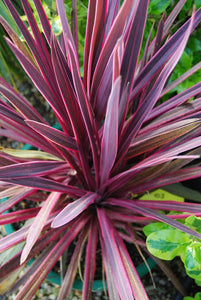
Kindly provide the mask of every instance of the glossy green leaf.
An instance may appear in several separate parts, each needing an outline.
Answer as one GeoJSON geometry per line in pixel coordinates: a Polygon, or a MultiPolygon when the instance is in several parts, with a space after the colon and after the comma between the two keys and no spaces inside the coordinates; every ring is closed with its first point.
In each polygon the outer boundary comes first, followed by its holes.
{"type": "Polygon", "coordinates": [[[201,300],[201,293],[199,292],[195,294],[195,297],[193,297],[187,296],[182,299],[185,300],[201,300]]]}
{"type": "Polygon", "coordinates": [[[11,16],[3,1],[4,0],[0,0],[0,14],[8,23],[18,34],[19,32],[19,31],[18,27],[17,27],[15,22],[11,16]]]}
{"type": "MultiPolygon", "coordinates": [[[[197,9],[201,7],[201,0],[194,0],[194,2],[196,6],[197,9]]],[[[199,299],[200,299],[200,298],[199,297],[199,299]]]]}
{"type": "Polygon", "coordinates": [[[149,13],[150,13],[154,15],[158,15],[164,12],[169,5],[171,4],[171,0],[152,0],[151,2],[150,0],[149,13]]]}
{"type": "Polygon", "coordinates": [[[191,243],[186,249],[186,254],[184,259],[184,263],[186,270],[187,274],[191,277],[200,281],[201,279],[201,243],[199,242],[193,242],[195,243],[191,243]]]}
{"type": "Polygon", "coordinates": [[[189,217],[185,220],[185,225],[195,230],[200,233],[201,233],[201,218],[199,217],[197,217],[193,215],[189,217]]]}
{"type": "Polygon", "coordinates": [[[143,227],[143,231],[146,236],[148,236],[152,233],[156,232],[157,230],[157,232],[161,230],[168,229],[172,229],[172,227],[165,223],[159,222],[155,222],[151,223],[143,227]]]}
{"type": "Polygon", "coordinates": [[[151,254],[161,259],[167,260],[171,260],[175,257],[180,255],[185,249],[188,244],[191,243],[191,240],[186,233],[173,229],[165,229],[163,230],[157,231],[150,234],[147,239],[147,247],[151,254]]]}

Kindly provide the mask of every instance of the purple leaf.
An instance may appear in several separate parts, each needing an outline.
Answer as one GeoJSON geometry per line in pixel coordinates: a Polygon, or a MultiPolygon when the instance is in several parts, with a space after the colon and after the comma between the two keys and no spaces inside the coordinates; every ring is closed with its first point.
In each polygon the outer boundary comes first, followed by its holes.
{"type": "Polygon", "coordinates": [[[191,98],[195,96],[201,92],[201,83],[198,83],[196,84],[188,89],[187,89],[179,94],[169,99],[162,104],[157,107],[155,107],[149,117],[146,118],[146,122],[147,121],[151,118],[153,118],[163,114],[163,113],[168,112],[168,114],[171,110],[172,109],[184,103],[185,103],[191,98]]]}
{"type": "Polygon", "coordinates": [[[11,178],[13,179],[7,178],[1,178],[1,181],[8,182],[6,183],[11,183],[15,185],[20,185],[30,187],[47,191],[51,191],[67,193],[72,196],[74,197],[76,196],[80,197],[87,192],[77,187],[70,186],[60,183],[57,181],[52,180],[41,177],[23,177],[21,178],[11,178]]]}
{"type": "Polygon", "coordinates": [[[63,147],[68,149],[72,149],[76,150],[77,148],[77,146],[75,140],[59,130],[56,129],[49,126],[45,124],[34,121],[26,120],[26,123],[30,126],[35,130],[46,138],[47,138],[51,141],[63,147]]]}
{"type": "Polygon", "coordinates": [[[80,231],[85,225],[88,220],[86,217],[82,221],[80,218],[79,222],[76,222],[63,236],[59,241],[55,244],[50,243],[29,268],[22,278],[20,278],[16,284],[18,286],[24,285],[20,290],[16,297],[19,297],[19,299],[24,299],[25,295],[31,299],[34,295],[41,284],[44,280],[47,275],[56,263],[59,258],[67,248],[80,231]]]}
{"type": "Polygon", "coordinates": [[[1,253],[6,250],[24,241],[26,237],[26,235],[30,226],[31,225],[27,225],[17,231],[14,232],[2,238],[1,237],[0,244],[0,253],[1,253]]]}
{"type": "MultiPolygon", "coordinates": [[[[68,53],[68,44],[67,42],[69,39],[74,50],[75,51],[76,51],[76,47],[75,46],[74,41],[69,25],[68,21],[66,17],[64,2],[64,0],[56,0],[57,7],[58,13],[59,16],[61,21],[63,31],[64,41],[67,55],[68,53]]],[[[78,59],[77,62],[78,64],[78,59]]],[[[77,59],[77,56],[76,57],[77,59]]]]}
{"type": "Polygon", "coordinates": [[[168,224],[173,227],[178,229],[199,239],[201,239],[201,234],[190,228],[175,220],[171,219],[167,216],[151,209],[144,207],[142,206],[144,205],[140,205],[131,200],[129,201],[125,200],[115,199],[110,198],[109,200],[108,198],[108,204],[113,205],[115,205],[127,208],[133,211],[134,212],[140,213],[140,214],[151,217],[155,219],[168,224]]]}
{"type": "Polygon", "coordinates": [[[99,144],[98,132],[97,131],[96,125],[93,119],[93,114],[91,106],[87,98],[83,83],[82,82],[79,71],[79,67],[76,60],[76,54],[73,49],[72,44],[71,46],[70,41],[68,41],[69,58],[71,67],[74,84],[74,85],[78,99],[78,104],[79,102],[81,112],[83,117],[91,146],[94,163],[95,172],[96,178],[96,182],[98,182],[99,168],[99,159],[98,150],[97,144],[99,144]]]}
{"type": "Polygon", "coordinates": [[[164,175],[160,177],[157,177],[151,181],[147,183],[142,183],[140,184],[140,188],[134,184],[130,189],[135,193],[145,193],[147,190],[156,189],[156,188],[175,183],[187,180],[196,178],[201,176],[201,168],[199,167],[192,167],[190,168],[182,169],[178,171],[175,171],[167,173],[164,175]]]}
{"type": "Polygon", "coordinates": [[[42,176],[50,174],[61,168],[64,169],[66,168],[66,163],[62,162],[54,162],[42,161],[44,162],[39,161],[35,161],[33,162],[28,162],[2,167],[0,169],[0,176],[1,180],[7,179],[8,178],[12,179],[13,178],[27,177],[34,176],[42,176]]]}
{"type": "Polygon", "coordinates": [[[96,221],[97,220],[92,220],[90,224],[90,227],[88,241],[86,250],[85,261],[85,271],[84,275],[83,292],[83,298],[87,300],[90,300],[90,291],[92,291],[96,266],[96,254],[97,250],[98,232],[98,225],[96,221]]]}
{"type": "Polygon", "coordinates": [[[176,49],[180,46],[181,48],[182,40],[183,38],[186,33],[187,29],[189,26],[190,22],[192,22],[192,26],[191,31],[199,24],[201,17],[201,9],[199,9],[199,10],[195,12],[195,16],[193,21],[192,20],[192,18],[189,20],[181,27],[179,29],[164,45],[153,57],[146,65],[142,70],[136,79],[132,93],[131,97],[133,100],[136,96],[146,84],[148,82],[162,69],[165,64],[170,58],[171,56],[175,54],[176,49]]]}
{"type": "Polygon", "coordinates": [[[99,199],[99,195],[95,193],[87,193],[87,194],[80,198],[67,205],[61,212],[57,215],[52,224],[52,227],[55,228],[62,226],[68,223],[74,219],[84,211],[90,205],[95,202],[95,200],[99,199]]]}
{"type": "Polygon", "coordinates": [[[104,36],[105,25],[104,24],[106,16],[106,11],[105,9],[108,5],[106,0],[102,0],[104,1],[93,1],[94,2],[95,6],[90,2],[90,13],[88,21],[90,23],[87,27],[87,39],[90,39],[90,48],[85,51],[85,60],[86,58],[85,66],[86,86],[86,88],[88,96],[90,95],[90,86],[92,78],[92,72],[94,69],[101,50],[104,36]],[[90,30],[90,28],[88,32],[88,26],[91,26],[91,22],[90,17],[94,18],[93,26],[93,31],[90,30]]]}
{"type": "Polygon", "coordinates": [[[124,131],[121,140],[120,147],[119,145],[118,162],[128,149],[129,146],[132,140],[137,134],[144,121],[146,117],[150,112],[153,108],[157,101],[168,77],[169,76],[179,60],[185,47],[193,24],[194,19],[192,16],[191,21],[185,33],[181,42],[177,47],[172,55],[172,56],[161,72],[156,81],[153,87],[137,110],[136,114],[134,114],[131,120],[124,131]]]}
{"type": "Polygon", "coordinates": [[[91,86],[91,94],[92,98],[93,98],[95,94],[101,80],[102,74],[103,74],[109,59],[118,40],[122,35],[123,31],[125,28],[125,24],[130,12],[132,12],[134,16],[139,2],[139,0],[125,0],[122,5],[120,10],[114,21],[106,40],[99,56],[99,61],[98,59],[97,63],[93,76],[93,78],[91,86]]]}
{"type": "Polygon", "coordinates": [[[84,248],[86,239],[88,234],[88,230],[87,226],[85,226],[80,234],[76,243],[76,247],[75,248],[69,264],[64,278],[59,293],[57,300],[62,300],[69,296],[70,292],[71,292],[72,288],[76,275],[76,270],[77,270],[80,258],[80,253],[81,255],[84,248]]]}
{"type": "Polygon", "coordinates": [[[109,221],[103,209],[97,209],[99,223],[101,230],[102,237],[104,241],[105,246],[105,250],[107,253],[109,262],[111,269],[112,275],[114,279],[115,287],[119,293],[120,299],[134,299],[129,278],[128,279],[128,274],[118,247],[117,242],[115,236],[115,230],[111,223],[109,221]]]}
{"type": "Polygon", "coordinates": [[[0,204],[0,213],[2,213],[7,210],[11,208],[12,206],[17,204],[19,202],[26,197],[30,196],[31,194],[35,193],[35,190],[26,187],[22,187],[16,186],[18,187],[13,187],[4,191],[7,193],[0,193],[0,199],[11,196],[10,197],[10,198],[5,201],[4,202],[0,204]],[[9,189],[10,191],[12,190],[16,193],[9,195],[9,189]]]}
{"type": "Polygon", "coordinates": [[[119,100],[121,80],[120,76],[115,82],[112,88],[112,89],[108,102],[106,114],[103,131],[102,141],[101,145],[100,168],[100,175],[101,173],[100,181],[102,185],[108,178],[115,161],[117,153],[118,141],[118,124],[119,104],[119,100]]]}
{"type": "Polygon", "coordinates": [[[131,145],[128,153],[127,157],[134,157],[146,152],[167,144],[171,141],[176,139],[177,137],[181,136],[197,127],[198,126],[200,126],[200,120],[188,119],[176,122],[175,123],[164,126],[158,129],[156,128],[149,131],[144,134],[139,134],[139,137],[136,138],[131,145]]]}
{"type": "Polygon", "coordinates": [[[161,94],[161,97],[170,91],[174,88],[178,86],[179,84],[185,80],[190,76],[195,73],[195,72],[201,68],[201,62],[199,62],[183,74],[178,78],[172,82],[168,84],[168,85],[163,91],[161,94]]]}
{"type": "Polygon", "coordinates": [[[51,41],[52,31],[51,26],[46,14],[45,13],[42,3],[41,4],[40,0],[34,0],[34,4],[37,10],[40,20],[41,24],[43,28],[43,31],[45,35],[46,39],[50,46],[51,41]]]}
{"type": "Polygon", "coordinates": [[[23,96],[18,93],[10,86],[5,86],[4,82],[3,81],[1,77],[0,80],[0,91],[12,104],[13,105],[20,111],[24,118],[29,118],[36,121],[46,123],[46,122],[34,108],[29,103],[23,96]]]}
{"type": "Polygon", "coordinates": [[[29,209],[23,210],[19,210],[15,212],[12,212],[4,214],[0,216],[0,225],[11,224],[17,222],[19,222],[25,220],[29,220],[35,217],[38,213],[39,209],[37,208],[31,208],[29,209]]]}
{"type": "Polygon", "coordinates": [[[34,83],[45,98],[52,107],[56,114],[60,116],[61,118],[65,119],[67,116],[65,108],[63,104],[63,102],[59,101],[51,87],[36,68],[18,48],[8,40],[7,41],[11,49],[14,53],[22,65],[26,72],[27,72],[34,83]]]}
{"type": "Polygon", "coordinates": [[[39,237],[49,216],[53,210],[57,203],[60,198],[61,194],[56,192],[52,192],[47,198],[39,212],[35,218],[29,229],[28,235],[27,235],[25,247],[23,249],[21,256],[21,264],[26,260],[34,244],[35,244],[39,237]]]}
{"type": "Polygon", "coordinates": [[[132,89],[134,79],[136,75],[135,76],[136,65],[137,67],[138,58],[140,51],[146,19],[148,6],[149,1],[147,0],[140,0],[138,6],[136,13],[137,17],[135,18],[134,19],[131,27],[129,31],[129,35],[127,39],[123,58],[122,62],[121,69],[122,82],[121,91],[125,89],[125,88],[129,83],[129,89],[132,89]]]}

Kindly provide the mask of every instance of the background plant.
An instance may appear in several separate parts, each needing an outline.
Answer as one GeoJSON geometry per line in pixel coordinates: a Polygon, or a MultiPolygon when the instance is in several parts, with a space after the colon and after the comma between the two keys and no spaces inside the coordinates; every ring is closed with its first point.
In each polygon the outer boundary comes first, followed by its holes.
{"type": "MultiPolygon", "coordinates": [[[[187,275],[191,277],[195,280],[198,285],[201,285],[201,276],[200,267],[201,263],[200,250],[201,244],[200,240],[193,237],[168,225],[163,223],[156,222],[145,226],[143,230],[147,237],[147,247],[150,253],[161,259],[166,260],[171,260],[178,256],[180,257],[184,264],[187,275]]],[[[184,224],[190,228],[195,230],[200,233],[201,229],[201,217],[190,216],[185,220],[184,224]]]]}
{"type": "MultiPolygon", "coordinates": [[[[176,220],[193,215],[201,216],[201,205],[168,201],[147,201],[139,200],[141,194],[158,187],[201,176],[201,166],[188,164],[200,156],[201,137],[200,120],[201,103],[199,96],[201,89],[201,82],[162,103],[161,98],[179,83],[179,81],[167,83],[184,50],[190,35],[201,21],[201,10],[193,11],[192,15],[172,36],[168,36],[172,25],[186,1],[180,0],[167,18],[163,17],[159,24],[156,36],[152,38],[150,33],[143,48],[143,54],[140,58],[141,48],[147,16],[149,0],[125,0],[120,9],[120,1],[89,1],[85,46],[83,77],[80,71],[78,52],[78,37],[76,12],[73,16],[71,25],[75,29],[71,32],[65,12],[64,1],[57,0],[56,4],[62,27],[61,38],[55,36],[41,2],[33,0],[43,29],[43,34],[38,26],[29,2],[25,0],[22,3],[32,34],[14,8],[10,0],[4,1],[24,38],[24,43],[4,19],[0,17],[1,23],[9,36],[6,41],[28,75],[51,107],[61,127],[61,131],[51,127],[48,123],[26,99],[18,93],[1,77],[0,91],[3,96],[0,102],[0,131],[1,135],[33,146],[41,151],[28,150],[0,149],[0,198],[8,198],[0,207],[1,214],[22,200],[37,203],[36,207],[14,211],[0,217],[0,225],[29,220],[22,228],[0,241],[0,262],[1,266],[0,279],[1,294],[7,295],[22,286],[15,299],[31,299],[47,275],[67,248],[75,241],[77,241],[57,299],[65,299],[70,293],[81,255],[85,261],[83,292],[83,299],[89,299],[96,270],[96,251],[99,246],[102,254],[102,263],[106,278],[110,299],[149,299],[141,282],[125,243],[139,245],[146,249],[145,241],[142,236],[142,227],[156,219],[199,239],[200,233],[176,220]],[[19,279],[15,280],[24,266],[35,256],[35,261],[19,279]],[[160,212],[176,211],[175,215],[166,215],[160,212]]],[[[194,67],[181,79],[183,80],[195,71],[194,67]]],[[[75,8],[77,1],[71,1],[75,8]]]]}

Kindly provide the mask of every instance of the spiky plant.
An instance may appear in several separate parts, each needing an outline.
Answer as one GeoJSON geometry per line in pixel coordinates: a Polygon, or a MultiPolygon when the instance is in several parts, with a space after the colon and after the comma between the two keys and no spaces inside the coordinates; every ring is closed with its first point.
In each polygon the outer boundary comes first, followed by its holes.
{"type": "MultiPolygon", "coordinates": [[[[0,207],[1,214],[22,200],[40,203],[38,207],[15,211],[0,216],[0,225],[29,220],[22,228],[0,241],[0,252],[6,253],[15,246],[15,255],[3,261],[1,256],[0,280],[1,293],[8,293],[22,286],[15,299],[30,300],[34,295],[49,272],[72,242],[77,241],[60,290],[58,300],[67,298],[71,290],[80,258],[84,254],[85,267],[84,272],[83,299],[91,299],[91,291],[96,269],[96,257],[97,245],[100,245],[104,270],[110,299],[148,299],[147,295],[124,242],[144,245],[139,231],[135,229],[135,224],[143,225],[158,219],[200,239],[199,234],[175,220],[182,216],[178,213],[173,216],[160,213],[159,210],[184,212],[188,215],[192,214],[201,215],[201,204],[196,204],[139,200],[139,195],[156,188],[180,181],[201,176],[201,167],[188,164],[200,155],[201,137],[200,117],[201,109],[201,82],[162,103],[161,97],[182,80],[180,79],[167,85],[168,79],[181,56],[190,35],[201,20],[201,10],[194,11],[192,17],[188,20],[171,36],[169,32],[174,21],[184,4],[184,0],[179,1],[166,20],[164,16],[158,26],[157,35],[152,40],[149,36],[140,56],[145,25],[147,18],[148,0],[125,0],[120,8],[120,0],[89,0],[84,59],[84,74],[81,78],[78,54],[78,38],[76,22],[76,0],[72,1],[74,12],[71,31],[65,14],[64,1],[56,0],[57,8],[63,30],[61,36],[56,38],[49,23],[40,0],[33,0],[43,29],[42,35],[27,0],[21,1],[32,32],[31,34],[14,8],[10,0],[4,0],[25,40],[23,43],[2,17],[1,22],[8,35],[7,43],[32,81],[51,107],[60,125],[62,130],[52,128],[30,103],[3,80],[0,81],[0,91],[3,96],[0,102],[0,135],[32,145],[41,151],[14,150],[1,148],[0,157],[0,198],[8,198],[0,207]],[[14,281],[22,267],[34,256],[35,261],[18,280],[14,281]]],[[[183,75],[184,79],[193,72],[195,68],[183,75]]]]}

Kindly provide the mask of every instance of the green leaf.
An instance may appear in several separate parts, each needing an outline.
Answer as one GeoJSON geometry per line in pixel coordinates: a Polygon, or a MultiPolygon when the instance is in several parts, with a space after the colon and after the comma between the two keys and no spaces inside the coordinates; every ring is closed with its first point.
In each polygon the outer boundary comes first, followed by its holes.
{"type": "Polygon", "coordinates": [[[0,0],[0,14],[7,22],[18,34],[19,32],[19,30],[12,17],[10,13],[5,5],[2,0],[0,0]]]}
{"type": "Polygon", "coordinates": [[[147,247],[151,254],[161,259],[167,260],[171,260],[175,257],[178,256],[182,256],[185,254],[185,250],[187,246],[191,243],[191,240],[189,236],[185,233],[176,229],[163,229],[165,230],[161,230],[151,233],[148,237],[146,242],[147,246],[147,247]]]}
{"type": "Polygon", "coordinates": [[[185,220],[185,225],[194,230],[200,233],[201,233],[201,218],[199,217],[197,217],[193,215],[189,217],[185,220]]]}
{"type": "Polygon", "coordinates": [[[171,4],[171,0],[152,0],[150,3],[148,13],[150,13],[154,15],[158,15],[164,12],[169,5],[171,4]]]}
{"type": "Polygon", "coordinates": [[[184,263],[186,270],[187,274],[191,277],[195,279],[200,281],[201,279],[201,243],[199,242],[194,242],[187,246],[186,250],[186,254],[184,259],[184,263]]]}
{"type": "Polygon", "coordinates": [[[56,17],[50,21],[50,23],[54,32],[56,36],[60,35],[62,32],[62,27],[61,22],[59,16],[56,17]]]}
{"type": "MultiPolygon", "coordinates": [[[[199,9],[201,6],[201,0],[194,0],[195,6],[196,4],[196,9],[199,9]]],[[[199,299],[201,299],[200,297],[199,299]]]]}
{"type": "Polygon", "coordinates": [[[173,228],[167,224],[166,223],[158,222],[154,222],[152,223],[151,223],[143,227],[143,231],[146,236],[148,236],[152,233],[157,232],[164,229],[172,229],[173,231],[173,228]]]}
{"type": "Polygon", "coordinates": [[[199,286],[201,286],[201,280],[195,280],[195,283],[199,286]]]}
{"type": "Polygon", "coordinates": [[[44,0],[44,1],[48,6],[52,12],[56,13],[56,1],[54,0],[55,1],[51,0],[44,0]]]}

